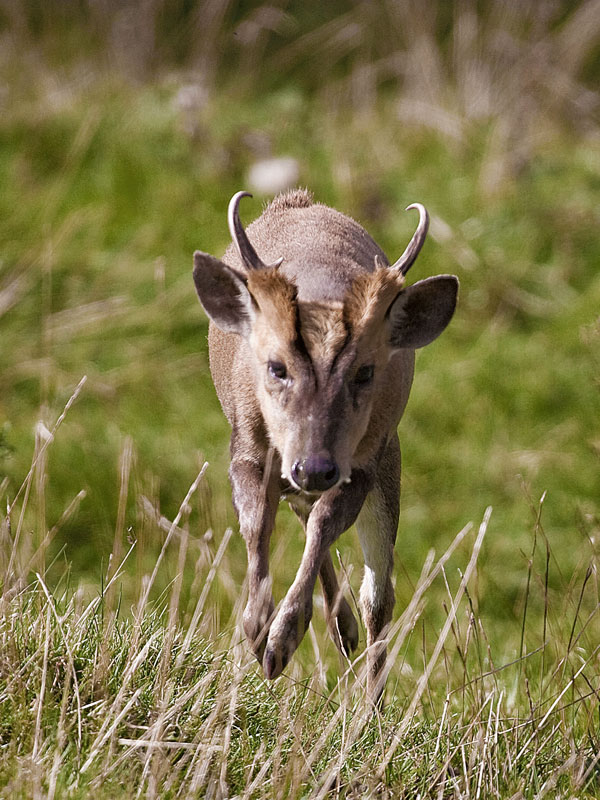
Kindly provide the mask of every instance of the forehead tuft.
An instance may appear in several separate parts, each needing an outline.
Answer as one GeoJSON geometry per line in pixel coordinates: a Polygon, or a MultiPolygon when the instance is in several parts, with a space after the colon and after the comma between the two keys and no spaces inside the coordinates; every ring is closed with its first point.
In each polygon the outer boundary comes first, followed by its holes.
{"type": "Polygon", "coordinates": [[[303,341],[312,359],[324,363],[331,363],[346,341],[348,332],[344,320],[343,305],[339,303],[307,303],[299,305],[300,329],[303,341]]]}

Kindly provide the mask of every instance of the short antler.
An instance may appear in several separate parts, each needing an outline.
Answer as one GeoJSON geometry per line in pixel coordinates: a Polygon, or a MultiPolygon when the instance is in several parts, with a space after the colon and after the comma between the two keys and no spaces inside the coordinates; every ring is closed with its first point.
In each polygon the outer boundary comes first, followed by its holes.
{"type": "Polygon", "coordinates": [[[412,238],[401,257],[391,267],[398,270],[405,275],[408,271],[416,259],[425,241],[429,225],[429,216],[425,207],[419,203],[415,203],[408,206],[406,210],[418,209],[420,217],[418,226],[412,238]]]}
{"type": "Polygon", "coordinates": [[[251,194],[245,191],[239,191],[232,198],[229,204],[228,211],[228,224],[231,236],[234,244],[242,262],[247,269],[253,270],[277,267],[281,264],[283,258],[278,259],[273,265],[267,265],[261,260],[248,238],[239,217],[239,203],[242,197],[252,197],[251,194]]]}

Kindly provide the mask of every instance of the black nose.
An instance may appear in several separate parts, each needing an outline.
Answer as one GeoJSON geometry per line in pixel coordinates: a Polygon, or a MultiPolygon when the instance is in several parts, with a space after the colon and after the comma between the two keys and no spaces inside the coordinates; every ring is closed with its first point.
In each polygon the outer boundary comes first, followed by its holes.
{"type": "Polygon", "coordinates": [[[307,492],[318,491],[325,491],[335,485],[339,480],[340,474],[339,469],[336,463],[328,458],[317,456],[311,456],[302,460],[296,461],[292,467],[291,474],[293,481],[302,489],[307,492]]]}

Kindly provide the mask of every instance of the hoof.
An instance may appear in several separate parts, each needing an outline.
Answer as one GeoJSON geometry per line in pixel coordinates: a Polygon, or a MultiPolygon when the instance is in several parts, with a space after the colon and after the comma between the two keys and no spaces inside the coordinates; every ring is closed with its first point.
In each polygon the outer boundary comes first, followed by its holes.
{"type": "Polygon", "coordinates": [[[257,660],[262,663],[267,642],[270,626],[274,612],[274,606],[272,598],[268,598],[267,603],[261,607],[249,602],[244,612],[243,619],[243,628],[250,647],[257,660]]]}
{"type": "Polygon", "coordinates": [[[264,675],[268,679],[273,680],[279,676],[287,664],[287,658],[276,652],[274,648],[270,647],[266,647],[262,663],[264,675]]]}
{"type": "Polygon", "coordinates": [[[352,617],[352,623],[354,624],[348,625],[347,623],[342,627],[338,618],[337,623],[337,631],[336,631],[341,649],[343,654],[348,657],[357,649],[359,637],[358,630],[358,626],[353,616],[352,617]]]}
{"type": "Polygon", "coordinates": [[[312,606],[310,602],[301,605],[295,602],[289,602],[287,608],[284,601],[271,625],[262,662],[264,675],[269,679],[276,679],[286,667],[302,639],[310,621],[312,610],[312,606]],[[298,609],[300,605],[301,614],[298,609]]]}
{"type": "Polygon", "coordinates": [[[330,633],[337,647],[344,656],[349,657],[353,651],[357,649],[359,637],[358,625],[354,616],[347,602],[343,600],[337,613],[335,616],[329,617],[328,622],[330,633]]]}

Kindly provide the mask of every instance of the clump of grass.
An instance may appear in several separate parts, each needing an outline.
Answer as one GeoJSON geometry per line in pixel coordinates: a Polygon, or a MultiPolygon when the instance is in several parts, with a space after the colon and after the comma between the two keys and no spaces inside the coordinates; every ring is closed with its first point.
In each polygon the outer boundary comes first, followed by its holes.
{"type": "MultiPolygon", "coordinates": [[[[194,556],[189,521],[191,499],[204,478],[204,467],[193,481],[172,523],[162,517],[163,547],[154,567],[144,576],[130,609],[123,607],[120,583],[126,579],[123,567],[137,546],[133,530],[128,552],[115,546],[116,563],[109,565],[107,581],[91,598],[66,579],[52,590],[39,569],[48,543],[43,536],[34,558],[15,519],[40,519],[41,494],[27,487],[43,484],[38,471],[48,469],[39,447],[22,489],[0,518],[0,788],[10,797],[86,797],[167,796],[308,797],[416,796],[491,797],[596,796],[600,744],[598,733],[600,678],[597,566],[593,553],[555,594],[548,584],[554,558],[542,522],[543,499],[535,509],[532,546],[522,578],[521,624],[506,641],[494,635],[495,618],[480,611],[479,584],[496,566],[482,557],[485,536],[494,535],[490,508],[474,537],[468,524],[439,558],[429,553],[410,599],[388,632],[389,668],[386,709],[371,708],[364,691],[363,654],[340,665],[318,624],[311,632],[312,646],[301,649],[281,680],[268,684],[248,652],[240,630],[245,588],[235,588],[229,617],[214,625],[212,585],[232,586],[226,558],[230,532],[220,537],[220,546],[201,565],[194,556]],[[157,595],[151,590],[169,560],[176,565],[169,587],[157,595]],[[184,600],[184,575],[195,568],[200,591],[184,600]],[[429,613],[431,604],[444,609],[439,619],[429,613]]],[[[44,442],[47,451],[83,386],[79,386],[44,442]]]]}

